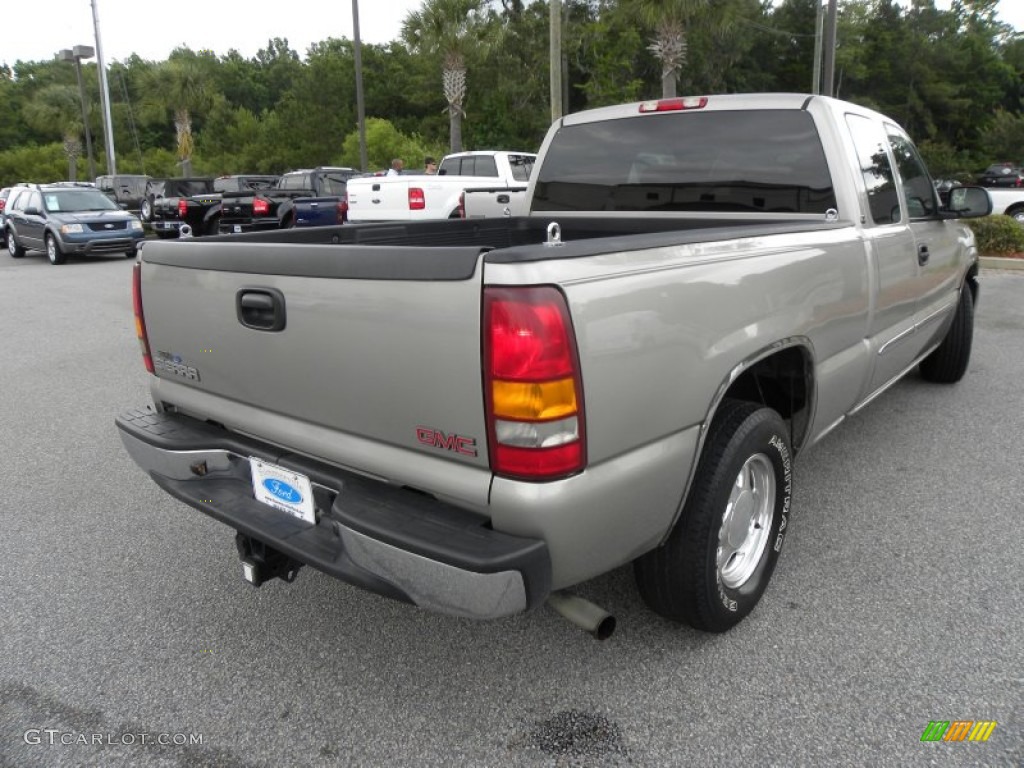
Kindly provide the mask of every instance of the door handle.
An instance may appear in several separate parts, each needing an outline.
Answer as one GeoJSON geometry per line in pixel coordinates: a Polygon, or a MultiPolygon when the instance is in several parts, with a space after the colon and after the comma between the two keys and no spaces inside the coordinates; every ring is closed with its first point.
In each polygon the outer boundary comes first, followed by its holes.
{"type": "Polygon", "coordinates": [[[285,301],[283,294],[279,290],[271,288],[242,288],[236,295],[236,312],[239,322],[245,327],[256,330],[276,332],[284,329],[286,324],[285,301]]]}
{"type": "Polygon", "coordinates": [[[921,266],[925,265],[928,261],[930,257],[930,253],[927,245],[919,245],[918,248],[918,262],[921,266]]]}

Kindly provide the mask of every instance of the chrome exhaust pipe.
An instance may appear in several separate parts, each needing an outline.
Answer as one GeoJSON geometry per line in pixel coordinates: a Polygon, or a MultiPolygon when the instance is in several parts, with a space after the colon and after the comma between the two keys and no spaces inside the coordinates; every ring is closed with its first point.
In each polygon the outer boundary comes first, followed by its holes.
{"type": "Polygon", "coordinates": [[[581,597],[561,592],[552,592],[548,598],[548,604],[568,621],[582,628],[599,640],[605,640],[613,634],[616,626],[616,619],[601,607],[581,597]]]}

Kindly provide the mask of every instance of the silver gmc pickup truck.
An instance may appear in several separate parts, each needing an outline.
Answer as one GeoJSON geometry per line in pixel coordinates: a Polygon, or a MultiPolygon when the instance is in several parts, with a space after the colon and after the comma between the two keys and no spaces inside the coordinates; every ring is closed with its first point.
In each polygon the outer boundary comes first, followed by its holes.
{"type": "Polygon", "coordinates": [[[964,376],[970,356],[978,268],[974,236],[958,219],[986,215],[992,206],[983,188],[957,187],[945,209],[908,134],[884,115],[838,100],[790,93],[668,99],[566,115],[551,127],[530,180],[524,216],[330,227],[146,243],[134,268],[134,312],[154,404],[115,419],[127,452],[166,493],[233,528],[245,578],[256,585],[278,577],[290,582],[303,564],[376,593],[448,614],[485,619],[524,612],[548,602],[601,637],[610,631],[609,615],[564,590],[631,562],[641,598],[660,615],[712,632],[726,631],[754,609],[769,581],[791,523],[794,458],[915,367],[927,381],[952,383],[964,376]]]}

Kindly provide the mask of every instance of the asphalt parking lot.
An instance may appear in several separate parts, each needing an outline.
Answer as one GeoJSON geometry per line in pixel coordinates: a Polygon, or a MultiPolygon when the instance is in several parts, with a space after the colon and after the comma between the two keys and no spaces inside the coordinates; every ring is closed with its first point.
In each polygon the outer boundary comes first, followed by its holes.
{"type": "Polygon", "coordinates": [[[971,370],[956,387],[930,385],[913,374],[796,461],[793,526],[771,587],[751,617],[725,636],[704,635],[663,621],[642,607],[628,568],[582,585],[578,592],[615,613],[619,630],[602,644],[548,610],[483,624],[437,616],[357,590],[306,568],[292,586],[278,581],[255,590],[242,581],[231,530],[168,498],[127,458],[112,422],[117,411],[149,402],[132,322],[129,289],[132,262],[121,258],[75,261],[56,269],[34,252],[22,260],[0,258],[0,433],[4,480],[0,512],[0,766],[155,766],[910,765],[1022,766],[1024,759],[1024,272],[983,271],[971,370]],[[921,743],[922,731],[934,720],[998,722],[986,743],[921,743]]]}

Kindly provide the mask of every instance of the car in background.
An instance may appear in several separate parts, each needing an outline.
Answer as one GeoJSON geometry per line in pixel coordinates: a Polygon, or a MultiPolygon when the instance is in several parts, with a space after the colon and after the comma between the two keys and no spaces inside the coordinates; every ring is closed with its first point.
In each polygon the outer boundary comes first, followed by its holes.
{"type": "Polygon", "coordinates": [[[976,180],[979,185],[989,187],[1001,187],[1024,188],[1024,169],[1007,162],[990,165],[976,180]]]}
{"type": "Polygon", "coordinates": [[[1,189],[0,190],[0,238],[3,238],[2,244],[6,247],[6,240],[4,235],[3,220],[3,216],[7,201],[11,193],[16,188],[6,187],[1,189]]]}
{"type": "Polygon", "coordinates": [[[179,197],[177,204],[177,217],[180,221],[177,232],[182,234],[181,224],[188,224],[190,236],[214,235],[218,234],[222,208],[222,195],[226,193],[247,193],[252,194],[272,189],[278,181],[278,175],[263,175],[242,174],[217,177],[212,182],[212,191],[185,197],[179,197]]]}
{"type": "Polygon", "coordinates": [[[214,177],[175,177],[171,178],[155,178],[147,182],[144,199],[141,204],[141,218],[159,238],[167,238],[178,237],[180,228],[183,222],[179,217],[179,204],[182,199],[198,196],[211,195],[214,191],[214,177]]]}
{"type": "Polygon", "coordinates": [[[146,186],[152,177],[141,174],[123,174],[121,175],[106,175],[98,176],[95,181],[96,187],[122,208],[138,215],[140,215],[142,202],[145,198],[146,186]]]}
{"type": "Polygon", "coordinates": [[[28,250],[44,250],[53,265],[63,264],[69,255],[92,255],[121,253],[133,258],[145,235],[141,221],[136,216],[123,210],[98,189],[89,186],[62,184],[45,184],[19,188],[17,196],[10,199],[4,213],[4,229],[8,252],[12,258],[22,258],[28,250]]]}
{"type": "Polygon", "coordinates": [[[364,174],[355,169],[347,167],[322,166],[317,168],[297,170],[283,174],[272,188],[259,190],[225,191],[222,196],[219,229],[220,233],[235,233],[296,227],[343,225],[347,219],[347,181],[364,174]]]}
{"type": "Polygon", "coordinates": [[[0,246],[7,249],[6,222],[6,212],[13,204],[15,200],[22,190],[32,185],[23,182],[10,187],[0,190],[0,195],[3,199],[3,205],[0,205],[0,246]]]}

